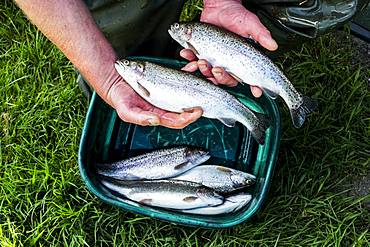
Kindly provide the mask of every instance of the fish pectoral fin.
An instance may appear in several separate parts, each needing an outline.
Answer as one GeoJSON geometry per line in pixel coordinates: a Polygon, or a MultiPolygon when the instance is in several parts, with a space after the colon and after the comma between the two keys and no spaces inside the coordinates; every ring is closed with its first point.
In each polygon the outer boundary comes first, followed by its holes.
{"type": "Polygon", "coordinates": [[[218,120],[222,122],[222,123],[228,127],[234,127],[236,122],[234,119],[228,118],[219,118],[218,120]]]}
{"type": "Polygon", "coordinates": [[[218,166],[216,169],[222,172],[229,173],[233,172],[229,169],[229,168],[221,166],[218,166]]]}
{"type": "Polygon", "coordinates": [[[152,201],[152,199],[146,198],[143,199],[138,202],[142,204],[149,204],[150,205],[152,201]]]}
{"type": "MultiPolygon", "coordinates": [[[[141,180],[142,178],[132,174],[129,173],[124,175],[124,180],[141,180]]],[[[119,176],[115,178],[119,179],[121,178],[122,180],[121,176],[119,176]]]]}
{"type": "Polygon", "coordinates": [[[188,42],[186,42],[187,45],[190,50],[192,50],[195,55],[199,55],[198,51],[194,48],[195,47],[188,42]]]}
{"type": "Polygon", "coordinates": [[[274,92],[268,89],[264,88],[263,87],[263,91],[267,94],[266,95],[272,99],[276,99],[278,95],[279,94],[277,94],[274,92]]]}
{"type": "Polygon", "coordinates": [[[190,202],[188,203],[193,202],[199,198],[196,196],[188,196],[184,198],[183,199],[184,202],[190,202]]]}
{"type": "Polygon", "coordinates": [[[182,110],[183,112],[192,113],[195,111],[193,110],[204,110],[199,106],[194,106],[196,107],[184,108],[182,110]]]}
{"type": "Polygon", "coordinates": [[[189,166],[189,162],[187,161],[185,162],[184,162],[180,164],[175,166],[174,168],[175,170],[179,170],[187,166],[188,164],[189,166]]]}
{"type": "Polygon", "coordinates": [[[150,92],[142,85],[138,82],[137,81],[138,86],[138,90],[140,90],[144,96],[149,97],[150,96],[150,92]]]}

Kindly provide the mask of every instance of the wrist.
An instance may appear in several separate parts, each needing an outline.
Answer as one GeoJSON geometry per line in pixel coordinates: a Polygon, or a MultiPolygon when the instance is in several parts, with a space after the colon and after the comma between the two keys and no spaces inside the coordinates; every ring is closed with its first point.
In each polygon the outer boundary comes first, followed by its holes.
{"type": "Polygon", "coordinates": [[[113,106],[113,103],[110,96],[110,92],[112,88],[116,83],[122,79],[121,77],[115,69],[114,65],[117,57],[114,51],[107,45],[102,45],[97,47],[94,53],[90,53],[88,56],[83,59],[78,59],[78,61],[75,65],[84,78],[90,85],[99,96],[110,105],[113,106]]]}
{"type": "Polygon", "coordinates": [[[241,0],[203,0],[204,6],[204,8],[213,7],[219,7],[220,5],[224,5],[225,3],[227,4],[229,2],[240,3],[243,1],[241,0]]]}

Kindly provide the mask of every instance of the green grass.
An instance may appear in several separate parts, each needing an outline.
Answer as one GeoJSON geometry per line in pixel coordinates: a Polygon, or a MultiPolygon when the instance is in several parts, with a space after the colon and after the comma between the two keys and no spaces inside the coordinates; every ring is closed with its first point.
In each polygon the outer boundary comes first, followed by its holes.
{"type": "MultiPolygon", "coordinates": [[[[293,245],[298,246],[370,246],[370,211],[361,204],[365,198],[354,199],[347,194],[343,186],[356,176],[369,173],[370,164],[370,104],[369,81],[370,69],[356,65],[350,65],[352,45],[347,41],[339,47],[331,35],[327,35],[279,59],[278,63],[295,84],[298,90],[314,96],[320,103],[318,111],[311,115],[304,128],[297,130],[292,127],[289,115],[283,103],[279,101],[283,119],[282,140],[278,163],[269,193],[262,210],[250,221],[228,230],[208,230],[176,226],[129,213],[104,204],[88,191],[79,175],[77,160],[78,145],[87,105],[75,82],[76,75],[72,66],[60,52],[30,24],[12,2],[6,1],[0,5],[0,157],[0,246],[203,246],[238,246],[242,245],[271,246],[293,245]]],[[[189,9],[182,18],[189,18],[199,13],[200,1],[193,1],[198,7],[189,9]]]]}

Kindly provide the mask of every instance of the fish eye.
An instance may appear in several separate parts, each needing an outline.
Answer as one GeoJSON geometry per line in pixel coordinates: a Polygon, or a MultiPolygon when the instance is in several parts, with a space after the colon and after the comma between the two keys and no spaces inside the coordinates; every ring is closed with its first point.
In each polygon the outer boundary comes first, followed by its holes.
{"type": "Polygon", "coordinates": [[[179,23],[175,23],[174,26],[177,30],[180,26],[179,23]]]}
{"type": "Polygon", "coordinates": [[[123,63],[123,64],[127,66],[131,63],[127,60],[124,60],[123,63]]]}
{"type": "Polygon", "coordinates": [[[143,70],[144,68],[143,64],[138,63],[137,66],[140,70],[143,70]]]}
{"type": "Polygon", "coordinates": [[[249,185],[253,184],[253,181],[248,179],[246,182],[247,185],[249,185]]]}

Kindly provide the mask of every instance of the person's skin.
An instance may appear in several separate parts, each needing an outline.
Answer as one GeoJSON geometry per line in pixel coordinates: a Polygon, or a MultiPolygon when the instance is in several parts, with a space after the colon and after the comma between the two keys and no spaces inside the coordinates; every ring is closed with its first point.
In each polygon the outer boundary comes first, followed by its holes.
{"type": "MultiPolygon", "coordinates": [[[[268,50],[272,51],[276,50],[278,46],[265,26],[260,21],[257,16],[249,11],[241,4],[241,0],[204,0],[204,8],[201,15],[200,21],[216,25],[247,38],[252,38],[268,50]]],[[[202,59],[198,60],[191,50],[187,49],[183,49],[180,53],[181,56],[190,61],[183,69],[184,70],[192,72],[199,69],[201,73],[216,84],[222,84],[230,86],[237,86],[238,81],[232,77],[221,67],[216,67],[212,68],[208,62],[202,59]]],[[[255,97],[259,97],[262,95],[262,91],[257,87],[251,86],[252,93],[255,97]]]]}
{"type": "MultiPolygon", "coordinates": [[[[195,121],[202,115],[202,109],[196,108],[179,114],[160,109],[143,100],[123,79],[115,70],[114,63],[117,59],[114,50],[95,23],[88,9],[82,0],[41,0],[37,1],[15,0],[18,5],[43,34],[57,46],[76,67],[103,100],[115,109],[122,120],[141,125],[160,125],[171,128],[182,128],[195,121]]],[[[205,7],[202,13],[202,20],[208,22],[216,24],[243,35],[251,35],[264,46],[273,50],[276,45],[271,45],[269,38],[263,38],[263,34],[270,34],[254,15],[248,11],[237,1],[230,0],[210,1],[205,0],[205,7]],[[239,25],[248,24],[245,28],[239,25]]],[[[199,67],[202,73],[218,84],[236,85],[236,81],[220,68],[214,68],[210,72],[210,66],[206,65],[208,69],[203,69],[201,60],[197,62],[192,62],[183,70],[194,71],[199,67]],[[218,76],[217,70],[222,73],[218,76]]],[[[180,55],[194,61],[195,56],[187,51],[182,51],[180,55]]]]}

